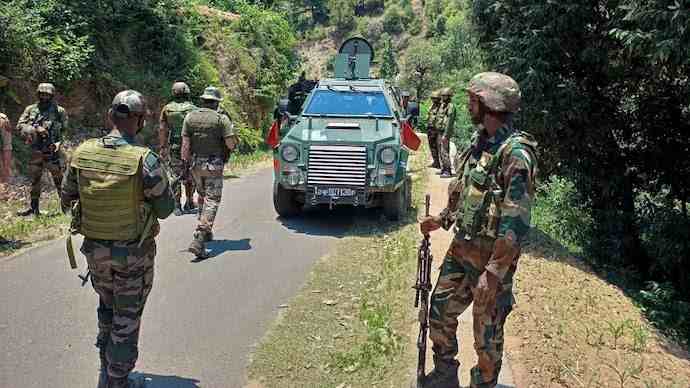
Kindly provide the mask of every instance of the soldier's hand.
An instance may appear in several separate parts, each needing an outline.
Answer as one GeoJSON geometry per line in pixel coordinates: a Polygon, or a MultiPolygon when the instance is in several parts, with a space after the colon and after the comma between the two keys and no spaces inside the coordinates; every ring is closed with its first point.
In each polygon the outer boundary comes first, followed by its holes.
{"type": "Polygon", "coordinates": [[[449,141],[448,137],[444,135],[442,138],[442,142],[445,144],[449,143],[449,141]]]}
{"type": "Polygon", "coordinates": [[[163,160],[167,161],[169,156],[169,151],[168,147],[161,147],[160,150],[160,156],[163,160]]]}
{"type": "Polygon", "coordinates": [[[498,286],[499,280],[494,274],[487,271],[484,271],[480,276],[477,285],[473,290],[474,298],[474,303],[480,306],[487,305],[495,302],[496,295],[498,290],[498,286]]]}
{"type": "Polygon", "coordinates": [[[429,235],[429,233],[438,229],[441,227],[441,221],[440,217],[436,216],[431,216],[425,217],[420,221],[420,230],[423,235],[429,235]]]}

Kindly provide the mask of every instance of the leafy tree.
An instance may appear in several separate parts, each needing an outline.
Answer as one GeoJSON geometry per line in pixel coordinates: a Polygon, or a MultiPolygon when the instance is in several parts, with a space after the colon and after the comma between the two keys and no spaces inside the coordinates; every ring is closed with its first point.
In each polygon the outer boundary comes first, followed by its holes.
{"type": "Polygon", "coordinates": [[[382,42],[383,42],[382,47],[380,75],[384,78],[389,80],[394,79],[397,75],[399,70],[398,65],[396,59],[396,54],[394,50],[393,45],[392,39],[389,35],[384,33],[381,38],[382,42]]]}
{"type": "Polygon", "coordinates": [[[355,22],[355,0],[329,0],[328,6],[330,19],[331,23],[336,26],[337,30],[343,31],[351,29],[355,22]]]}
{"type": "Polygon", "coordinates": [[[386,8],[383,17],[383,25],[384,31],[392,35],[396,35],[402,32],[404,24],[404,19],[403,10],[397,5],[393,5],[386,8]]]}
{"type": "Polygon", "coordinates": [[[438,47],[426,40],[418,40],[411,44],[407,51],[403,64],[403,72],[404,76],[403,81],[404,85],[410,86],[416,90],[416,95],[419,101],[426,98],[427,94],[438,82],[437,74],[441,71],[441,59],[438,47]]]}

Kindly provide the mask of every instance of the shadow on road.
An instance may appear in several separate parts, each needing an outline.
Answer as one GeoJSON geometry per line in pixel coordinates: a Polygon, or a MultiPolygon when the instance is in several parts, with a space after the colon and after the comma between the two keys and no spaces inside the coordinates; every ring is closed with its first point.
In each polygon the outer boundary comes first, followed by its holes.
{"type": "Polygon", "coordinates": [[[187,378],[176,376],[168,376],[145,373],[132,373],[132,377],[136,379],[143,377],[146,388],[199,388],[200,380],[192,378],[187,378]]]}
{"type": "Polygon", "coordinates": [[[238,240],[214,240],[206,244],[207,254],[205,258],[197,258],[191,261],[194,263],[197,263],[205,261],[221,255],[226,252],[233,251],[245,251],[253,249],[250,242],[252,240],[249,238],[238,240]]]}

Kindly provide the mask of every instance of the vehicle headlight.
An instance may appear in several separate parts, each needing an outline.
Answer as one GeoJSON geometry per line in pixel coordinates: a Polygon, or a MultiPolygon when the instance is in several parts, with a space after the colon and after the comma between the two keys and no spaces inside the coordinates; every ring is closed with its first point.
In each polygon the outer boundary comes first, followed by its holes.
{"type": "Polygon", "coordinates": [[[384,148],[380,153],[380,161],[385,164],[390,164],[394,163],[397,155],[396,156],[396,152],[393,148],[387,147],[389,148],[384,148]]]}
{"type": "Polygon", "coordinates": [[[296,161],[299,156],[299,150],[294,146],[290,145],[286,145],[282,148],[281,152],[281,156],[284,160],[288,162],[292,162],[296,161]]]}

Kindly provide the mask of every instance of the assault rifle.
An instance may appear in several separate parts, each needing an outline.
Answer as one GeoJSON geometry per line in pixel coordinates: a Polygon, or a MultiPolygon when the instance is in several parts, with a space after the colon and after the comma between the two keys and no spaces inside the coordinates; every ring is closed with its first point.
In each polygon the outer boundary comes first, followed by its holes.
{"type": "MultiPolygon", "coordinates": [[[[425,234],[421,242],[418,253],[418,265],[416,285],[412,288],[416,289],[416,294],[414,306],[419,308],[419,317],[420,329],[417,341],[418,353],[417,378],[418,387],[425,376],[426,353],[427,343],[427,334],[429,326],[429,295],[432,288],[431,283],[431,267],[433,259],[431,251],[430,234],[425,234]]],[[[425,201],[425,210],[427,218],[430,214],[430,195],[427,194],[425,201]]]]}

